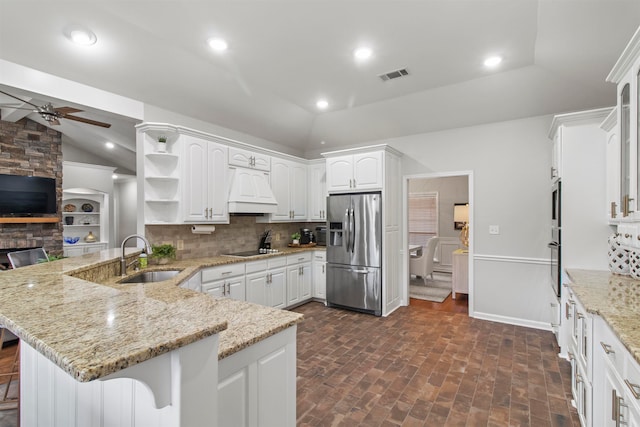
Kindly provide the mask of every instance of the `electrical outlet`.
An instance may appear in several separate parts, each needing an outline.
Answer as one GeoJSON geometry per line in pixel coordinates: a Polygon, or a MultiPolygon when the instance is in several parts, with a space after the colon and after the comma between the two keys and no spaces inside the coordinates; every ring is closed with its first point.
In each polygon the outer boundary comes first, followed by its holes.
{"type": "Polygon", "coordinates": [[[275,237],[275,241],[279,241],[281,240],[281,236],[280,233],[276,233],[275,237]]]}
{"type": "Polygon", "coordinates": [[[489,234],[493,235],[497,235],[501,233],[500,232],[499,225],[490,225],[489,228],[489,234]]]}
{"type": "Polygon", "coordinates": [[[177,250],[184,250],[184,240],[177,240],[177,250]]]}

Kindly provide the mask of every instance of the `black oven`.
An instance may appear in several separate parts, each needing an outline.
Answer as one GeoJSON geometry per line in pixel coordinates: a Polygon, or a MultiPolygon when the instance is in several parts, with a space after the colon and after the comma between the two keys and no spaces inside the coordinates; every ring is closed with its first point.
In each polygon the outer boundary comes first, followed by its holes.
{"type": "Polygon", "coordinates": [[[561,247],[561,182],[557,181],[552,187],[552,198],[551,203],[552,207],[551,218],[552,222],[551,235],[551,240],[548,244],[550,251],[550,267],[551,285],[557,297],[560,297],[561,292],[562,278],[561,247]]]}

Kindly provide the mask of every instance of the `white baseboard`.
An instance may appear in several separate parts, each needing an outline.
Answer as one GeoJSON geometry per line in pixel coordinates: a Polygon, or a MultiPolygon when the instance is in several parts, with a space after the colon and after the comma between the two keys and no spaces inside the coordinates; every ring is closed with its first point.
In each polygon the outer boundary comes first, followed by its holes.
{"type": "Polygon", "coordinates": [[[474,318],[508,324],[519,326],[527,327],[535,329],[543,330],[552,332],[552,329],[550,323],[529,320],[511,317],[479,312],[476,311],[473,315],[474,318]]]}

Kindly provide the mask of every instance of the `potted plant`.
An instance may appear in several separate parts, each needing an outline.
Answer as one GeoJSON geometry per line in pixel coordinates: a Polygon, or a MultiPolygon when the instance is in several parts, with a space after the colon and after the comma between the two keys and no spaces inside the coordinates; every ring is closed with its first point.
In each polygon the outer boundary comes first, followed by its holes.
{"type": "Polygon", "coordinates": [[[296,232],[291,235],[292,240],[292,244],[295,245],[299,245],[299,240],[301,236],[302,235],[298,232],[296,232]]]}
{"type": "Polygon", "coordinates": [[[175,259],[176,255],[176,249],[173,245],[169,244],[164,244],[160,245],[152,245],[152,251],[151,258],[155,260],[157,264],[162,265],[168,263],[170,259],[175,259]]]}
{"type": "Polygon", "coordinates": [[[166,147],[167,137],[163,135],[162,135],[157,138],[158,142],[157,149],[158,152],[166,152],[166,147]]]}

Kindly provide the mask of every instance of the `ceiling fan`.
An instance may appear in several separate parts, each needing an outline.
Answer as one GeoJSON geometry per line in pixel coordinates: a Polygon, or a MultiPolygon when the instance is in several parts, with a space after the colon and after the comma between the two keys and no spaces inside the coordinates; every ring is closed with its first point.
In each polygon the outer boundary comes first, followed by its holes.
{"type": "Polygon", "coordinates": [[[33,106],[35,108],[27,108],[11,106],[6,106],[9,108],[26,110],[30,110],[35,113],[37,113],[46,121],[51,125],[60,125],[59,119],[66,119],[93,125],[107,128],[111,127],[111,124],[76,116],[71,115],[72,113],[76,113],[84,111],[71,107],[58,107],[56,108],[50,103],[40,106],[37,105],[0,90],[1,93],[29,105],[33,106]]]}

